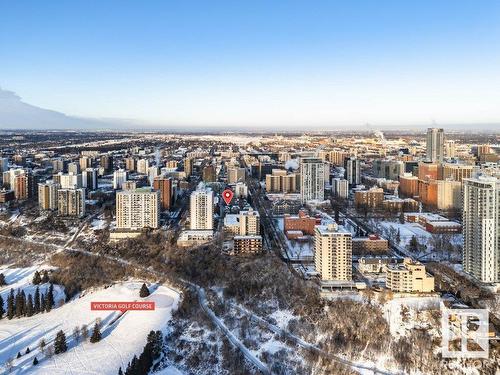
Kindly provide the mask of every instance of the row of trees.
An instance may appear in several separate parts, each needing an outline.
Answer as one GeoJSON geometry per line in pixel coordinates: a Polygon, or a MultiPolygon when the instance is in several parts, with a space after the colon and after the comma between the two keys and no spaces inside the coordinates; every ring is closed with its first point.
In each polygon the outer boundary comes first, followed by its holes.
{"type": "Polygon", "coordinates": [[[153,365],[155,360],[159,358],[161,354],[163,345],[163,336],[161,331],[150,331],[147,338],[147,342],[142,352],[138,358],[135,354],[132,361],[128,363],[127,367],[124,373],[121,367],[119,368],[118,375],[137,375],[148,374],[153,365]]]}
{"type": "MultiPolygon", "coordinates": [[[[76,326],[73,331],[73,339],[77,344],[81,341],[86,341],[89,337],[89,333],[87,325],[83,324],[81,328],[76,326]]],[[[92,343],[96,343],[102,340],[102,336],[100,329],[100,323],[101,325],[100,319],[97,319],[92,330],[89,341],[92,343]]]]}
{"type": "Polygon", "coordinates": [[[7,319],[11,320],[15,317],[19,318],[24,317],[29,317],[42,312],[50,312],[55,303],[53,291],[53,284],[51,283],[46,294],[40,293],[39,287],[37,287],[33,296],[29,293],[27,297],[25,291],[18,289],[16,294],[14,294],[14,289],[11,290],[7,299],[7,307],[5,311],[4,307],[4,302],[2,297],[0,295],[0,320],[6,315],[7,319]]]}
{"type": "Polygon", "coordinates": [[[41,275],[39,271],[35,271],[35,272],[33,276],[32,283],[35,285],[43,284],[49,282],[49,275],[47,270],[44,270],[43,272],[43,276],[41,275]]]}

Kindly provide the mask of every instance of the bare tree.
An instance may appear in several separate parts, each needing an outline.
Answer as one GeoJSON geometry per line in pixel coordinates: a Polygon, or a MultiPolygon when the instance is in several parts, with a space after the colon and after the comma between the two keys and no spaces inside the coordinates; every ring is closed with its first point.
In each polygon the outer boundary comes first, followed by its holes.
{"type": "Polygon", "coordinates": [[[13,359],[14,358],[10,357],[5,361],[4,365],[7,372],[7,373],[11,373],[13,369],[13,359]]]}
{"type": "Polygon", "coordinates": [[[73,338],[76,344],[78,344],[80,340],[81,336],[81,332],[79,327],[77,326],[75,326],[73,330],[73,338]]]}
{"type": "Polygon", "coordinates": [[[54,354],[54,349],[53,345],[47,345],[45,349],[45,353],[44,353],[46,357],[47,358],[51,358],[54,354]]]}
{"type": "Polygon", "coordinates": [[[86,341],[88,339],[89,335],[88,327],[85,323],[81,328],[81,336],[83,341],[86,341]]]}
{"type": "Polygon", "coordinates": [[[46,342],[44,338],[42,338],[39,343],[39,347],[41,352],[43,353],[46,346],[46,342]]]}

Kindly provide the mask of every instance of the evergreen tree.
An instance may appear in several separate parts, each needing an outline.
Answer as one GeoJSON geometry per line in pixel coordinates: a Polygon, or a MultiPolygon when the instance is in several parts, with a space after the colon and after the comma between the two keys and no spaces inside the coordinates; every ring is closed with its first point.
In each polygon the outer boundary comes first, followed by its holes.
{"type": "Polygon", "coordinates": [[[150,295],[150,292],[148,288],[144,282],[143,285],[141,287],[140,292],[139,294],[141,298],[144,298],[150,295]]]}
{"type": "Polygon", "coordinates": [[[18,319],[19,318],[23,315],[23,308],[22,295],[20,290],[18,289],[16,294],[15,297],[15,315],[18,319]]]}
{"type": "MultiPolygon", "coordinates": [[[[24,290],[21,290],[20,295],[20,302],[21,306],[20,308],[21,316],[24,316],[26,313],[26,303],[27,305],[26,296],[24,290]]],[[[17,305],[16,308],[17,310],[17,305]]]]}
{"type": "Polygon", "coordinates": [[[29,354],[30,353],[30,349],[28,346],[25,352],[25,354],[29,354]]]}
{"type": "Polygon", "coordinates": [[[63,353],[67,351],[67,346],[66,337],[63,331],[61,329],[56,335],[56,337],[54,343],[54,353],[57,354],[63,353]]]}
{"type": "Polygon", "coordinates": [[[396,235],[396,239],[395,239],[398,244],[401,242],[400,229],[399,227],[396,235]]]}
{"type": "Polygon", "coordinates": [[[42,280],[39,272],[37,271],[35,271],[32,281],[33,284],[36,285],[40,284],[42,280]]]}
{"type": "Polygon", "coordinates": [[[399,221],[402,225],[403,224],[405,223],[404,211],[403,210],[400,212],[399,221]]]}
{"type": "Polygon", "coordinates": [[[118,375],[123,375],[123,372],[121,367],[120,366],[118,373],[118,375]]]}
{"type": "Polygon", "coordinates": [[[0,286],[4,286],[8,284],[7,283],[5,277],[3,273],[0,273],[0,286]]]}
{"type": "Polygon", "coordinates": [[[40,291],[38,285],[35,291],[34,298],[34,312],[35,314],[39,313],[41,308],[40,299],[40,291]]]}
{"type": "Polygon", "coordinates": [[[40,301],[40,312],[45,312],[46,306],[46,299],[44,294],[42,293],[41,292],[40,301]]]}
{"type": "Polygon", "coordinates": [[[28,297],[25,312],[26,316],[31,317],[34,313],[33,299],[31,294],[28,295],[28,297]]]}
{"type": "Polygon", "coordinates": [[[49,282],[50,279],[49,278],[48,271],[46,270],[44,270],[42,279],[41,280],[42,283],[46,283],[49,282]]]}
{"type": "Polygon", "coordinates": [[[39,362],[38,361],[37,357],[35,355],[33,362],[33,366],[37,366],[39,362]]]}
{"type": "Polygon", "coordinates": [[[100,325],[96,322],[94,326],[92,334],[90,338],[90,342],[92,343],[96,343],[100,341],[102,337],[99,326],[100,325]]]}
{"type": "Polygon", "coordinates": [[[162,348],[163,348],[163,343],[164,339],[163,334],[160,330],[157,330],[156,333],[156,339],[155,344],[157,347],[157,351],[158,355],[156,358],[160,356],[162,348]]]}
{"type": "MultiPolygon", "coordinates": [[[[50,285],[47,294],[47,301],[49,306],[50,304],[50,308],[52,308],[53,307],[55,303],[53,293],[54,286],[53,288],[53,283],[50,283],[50,285]]],[[[48,311],[50,311],[49,309],[48,311]]]]}
{"type": "Polygon", "coordinates": [[[152,366],[153,364],[152,345],[149,343],[147,343],[137,362],[136,369],[136,373],[139,374],[147,374],[152,366]]]}
{"type": "Polygon", "coordinates": [[[14,295],[14,291],[12,288],[11,290],[7,300],[7,316],[10,321],[15,315],[15,308],[14,295]]]}
{"type": "Polygon", "coordinates": [[[135,354],[131,362],[131,375],[136,375],[137,373],[138,363],[138,359],[136,355],[135,354]]]}
{"type": "Polygon", "coordinates": [[[163,336],[161,331],[150,331],[147,338],[147,342],[150,346],[151,352],[153,359],[156,359],[160,357],[163,344],[163,336]]]}
{"type": "Polygon", "coordinates": [[[16,358],[18,359],[22,357],[22,355],[19,351],[16,358]]]}
{"type": "Polygon", "coordinates": [[[418,247],[418,241],[415,235],[413,235],[411,239],[409,244],[410,248],[410,250],[415,251],[417,251],[418,247]]]}
{"type": "Polygon", "coordinates": [[[45,310],[46,312],[50,312],[52,308],[52,304],[50,302],[50,297],[48,293],[45,296],[45,310]]]}
{"type": "Polygon", "coordinates": [[[4,301],[0,294],[0,319],[2,319],[4,314],[5,314],[4,303],[4,301]]]}

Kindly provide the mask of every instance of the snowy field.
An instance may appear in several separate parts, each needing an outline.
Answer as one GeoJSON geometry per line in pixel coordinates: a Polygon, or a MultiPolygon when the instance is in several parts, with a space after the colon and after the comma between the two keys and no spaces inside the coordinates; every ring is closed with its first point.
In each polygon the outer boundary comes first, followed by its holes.
{"type": "MultiPolygon", "coordinates": [[[[408,249],[412,237],[415,236],[419,243],[424,245],[427,247],[421,252],[417,253],[413,253],[413,255],[422,256],[430,260],[439,260],[440,256],[446,258],[445,255],[435,253],[433,250],[432,234],[426,231],[420,224],[407,222],[403,224],[398,222],[378,221],[376,224],[385,230],[389,230],[391,227],[396,232],[399,230],[401,241],[399,245],[404,249],[408,249]]],[[[463,243],[463,235],[455,233],[456,234],[451,234],[451,244],[455,246],[462,245],[463,243]]]]}
{"type": "MultiPolygon", "coordinates": [[[[142,282],[126,282],[113,285],[107,288],[87,292],[82,296],[54,309],[50,312],[22,318],[9,320],[5,318],[0,321],[0,364],[4,364],[9,359],[14,359],[12,374],[84,374],[115,375],[120,367],[125,368],[134,355],[140,355],[146,342],[146,337],[150,330],[163,330],[171,317],[172,310],[176,308],[179,300],[179,293],[165,286],[158,286],[149,297],[141,300],[138,296],[142,282]],[[91,301],[139,301],[137,300],[154,301],[156,305],[155,311],[129,311],[120,316],[120,312],[108,311],[90,311],[91,301]],[[68,352],[47,358],[39,351],[38,344],[42,338],[51,346],[57,331],[62,329],[67,336],[68,352]],[[90,331],[97,318],[101,319],[102,340],[94,344],[87,342],[75,342],[72,336],[73,329],[77,326],[88,325],[90,331]],[[35,355],[40,362],[35,368],[32,364],[35,355]],[[21,358],[15,359],[19,351],[23,354],[21,358]],[[24,354],[28,346],[32,351],[28,354],[24,354]]],[[[21,269],[1,270],[7,277],[7,281],[13,283],[1,289],[2,296],[13,287],[33,288],[30,284],[35,267],[21,269]]],[[[62,298],[64,294],[61,288],[55,288],[57,298],[62,298]]],[[[176,370],[172,368],[164,370],[163,374],[177,374],[176,370]]],[[[5,371],[4,367],[0,367],[0,372],[5,371]]]]}
{"type": "MultiPolygon", "coordinates": [[[[31,266],[33,267],[21,268],[14,268],[0,267],[0,273],[4,274],[6,281],[8,285],[0,287],[0,294],[4,302],[4,308],[6,311],[6,302],[11,289],[16,293],[18,289],[24,290],[26,296],[35,294],[36,286],[31,283],[33,275],[36,270],[40,271],[44,269],[49,270],[53,267],[45,266],[31,266]]],[[[62,299],[64,302],[65,296],[63,288],[57,285],[54,285],[54,300],[56,307],[62,299]]],[[[49,287],[48,283],[38,285],[41,293],[46,293],[49,287]]],[[[1,336],[1,332],[5,322],[3,319],[0,323],[0,338],[1,336]]],[[[1,357],[0,355],[0,363],[2,363],[1,357]]],[[[0,354],[2,349],[0,345],[0,354]]]]}

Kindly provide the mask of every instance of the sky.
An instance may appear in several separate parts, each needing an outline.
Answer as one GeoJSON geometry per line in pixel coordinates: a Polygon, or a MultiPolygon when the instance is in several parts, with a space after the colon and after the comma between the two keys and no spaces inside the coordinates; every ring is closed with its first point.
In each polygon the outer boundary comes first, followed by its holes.
{"type": "Polygon", "coordinates": [[[453,124],[500,123],[500,1],[476,0],[362,1],[259,1],[130,1],[124,0],[50,1],[0,0],[0,87],[17,93],[27,103],[77,116],[136,120],[146,124],[189,126],[245,126],[287,128],[330,128],[355,125],[362,126],[453,124]]]}

